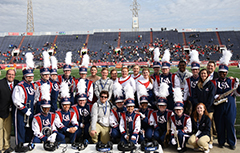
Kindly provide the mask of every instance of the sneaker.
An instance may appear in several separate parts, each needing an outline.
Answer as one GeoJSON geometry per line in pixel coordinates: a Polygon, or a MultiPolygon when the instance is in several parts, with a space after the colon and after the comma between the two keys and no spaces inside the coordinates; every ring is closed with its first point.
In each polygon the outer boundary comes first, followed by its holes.
{"type": "Polygon", "coordinates": [[[209,153],[209,149],[207,150],[205,150],[204,153],[209,153]]]}
{"type": "Polygon", "coordinates": [[[209,144],[209,149],[212,149],[213,147],[213,145],[211,144],[209,144]]]}
{"type": "Polygon", "coordinates": [[[236,148],[236,146],[229,146],[230,149],[235,150],[236,148]]]}

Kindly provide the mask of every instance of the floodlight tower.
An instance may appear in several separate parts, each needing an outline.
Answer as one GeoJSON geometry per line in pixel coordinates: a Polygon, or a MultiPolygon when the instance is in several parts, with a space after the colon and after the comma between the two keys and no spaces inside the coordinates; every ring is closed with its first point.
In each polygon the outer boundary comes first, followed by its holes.
{"type": "Polygon", "coordinates": [[[130,4],[131,9],[130,9],[132,12],[132,30],[135,31],[139,30],[138,14],[138,12],[140,9],[140,4],[136,1],[138,0],[133,0],[133,2],[131,6],[130,4]]]}
{"type": "Polygon", "coordinates": [[[27,8],[27,19],[26,32],[34,32],[34,24],[33,13],[32,0],[28,0],[27,3],[28,1],[27,8]]]}

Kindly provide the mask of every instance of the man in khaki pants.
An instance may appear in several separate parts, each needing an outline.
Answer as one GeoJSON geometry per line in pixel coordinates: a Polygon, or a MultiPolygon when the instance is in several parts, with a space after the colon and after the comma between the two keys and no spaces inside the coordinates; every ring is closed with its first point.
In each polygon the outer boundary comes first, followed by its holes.
{"type": "Polygon", "coordinates": [[[9,69],[6,73],[6,77],[1,80],[0,81],[0,122],[0,152],[4,150],[7,152],[10,152],[14,150],[10,147],[10,138],[12,122],[11,111],[11,107],[13,103],[11,97],[13,89],[19,81],[15,80],[15,72],[13,69],[9,69]]]}
{"type": "Polygon", "coordinates": [[[110,135],[109,133],[110,129],[109,125],[109,121],[111,106],[110,102],[107,101],[109,95],[108,91],[104,91],[103,89],[100,94],[100,99],[98,99],[98,101],[94,103],[92,108],[91,115],[91,124],[89,130],[90,135],[92,138],[93,143],[97,143],[98,141],[98,136],[100,133],[100,141],[105,144],[110,140],[110,135]]]}

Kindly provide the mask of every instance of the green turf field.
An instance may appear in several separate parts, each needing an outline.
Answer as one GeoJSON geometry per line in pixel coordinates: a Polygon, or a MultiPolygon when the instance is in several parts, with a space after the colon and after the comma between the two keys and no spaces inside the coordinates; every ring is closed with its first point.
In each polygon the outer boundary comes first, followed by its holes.
{"type": "MultiPolygon", "coordinates": [[[[240,97],[237,97],[237,111],[236,126],[237,137],[240,138],[240,114],[239,116],[240,108],[240,97]]],[[[229,76],[240,78],[240,69],[236,67],[229,67],[228,77],[229,76]]],[[[34,71],[34,76],[35,74],[34,81],[40,79],[40,74],[39,69],[38,69],[34,71]]],[[[78,69],[72,69],[72,76],[76,76],[74,77],[79,78],[78,69]]],[[[22,70],[17,70],[16,79],[21,80],[22,76],[22,70]]],[[[6,72],[5,70],[1,70],[1,74],[0,79],[4,78],[6,74],[6,72]]],[[[177,70],[177,68],[176,67],[172,67],[171,70],[171,72],[176,72],[177,70]]],[[[62,70],[58,70],[59,75],[60,74],[63,74],[63,72],[62,70]]],[[[99,69],[97,75],[101,76],[100,75],[100,73],[101,69],[99,69]]],[[[120,69],[118,69],[119,73],[118,76],[121,76],[120,69]]],[[[90,76],[90,73],[88,69],[88,76],[90,76]]],[[[154,70],[150,69],[152,73],[154,72],[152,71],[154,70]]],[[[110,71],[113,68],[109,68],[110,71]]]]}

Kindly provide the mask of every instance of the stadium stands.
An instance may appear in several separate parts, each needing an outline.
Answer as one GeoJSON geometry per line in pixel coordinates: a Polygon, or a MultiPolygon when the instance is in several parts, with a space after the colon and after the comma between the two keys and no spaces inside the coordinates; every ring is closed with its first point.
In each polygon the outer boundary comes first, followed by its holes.
{"type": "MultiPolygon", "coordinates": [[[[121,36],[120,47],[122,51],[120,54],[114,51],[118,44],[118,36],[119,32],[97,32],[89,35],[88,44],[85,44],[87,36],[86,34],[64,35],[52,35],[30,36],[26,36],[21,46],[20,50],[22,51],[19,57],[14,58],[14,62],[20,62],[24,61],[24,56],[25,52],[29,51],[33,52],[35,59],[41,61],[41,54],[43,50],[46,50],[54,46],[56,53],[55,55],[59,62],[64,62],[66,51],[73,51],[73,58],[72,62],[76,62],[80,61],[80,56],[75,56],[79,54],[80,50],[87,45],[87,48],[92,62],[104,62],[108,61],[111,62],[120,61],[124,62],[143,61],[151,60],[151,51],[148,50],[150,45],[150,31],[138,31],[136,32],[121,32],[121,36]],[[56,42],[54,45],[53,43],[56,36],[56,42]]],[[[197,49],[200,54],[200,60],[218,60],[221,55],[219,48],[218,34],[221,41],[221,43],[229,49],[233,51],[233,55],[232,60],[238,60],[240,52],[240,31],[226,31],[212,32],[201,32],[198,31],[194,32],[185,32],[186,44],[192,49],[197,49]]],[[[178,60],[186,55],[183,51],[184,42],[183,33],[171,30],[172,31],[153,31],[153,47],[160,47],[161,52],[169,47],[172,56],[170,60],[178,60]]],[[[1,54],[0,59],[1,63],[9,63],[11,58],[9,51],[11,52],[15,46],[17,48],[24,36],[6,36],[4,37],[0,37],[0,48],[1,54]]]]}

